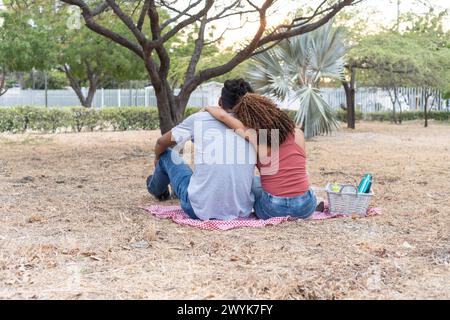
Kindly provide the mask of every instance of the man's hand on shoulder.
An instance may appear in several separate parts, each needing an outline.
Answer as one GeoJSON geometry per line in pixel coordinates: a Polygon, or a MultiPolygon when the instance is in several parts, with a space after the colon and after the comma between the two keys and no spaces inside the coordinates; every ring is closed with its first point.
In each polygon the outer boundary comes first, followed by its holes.
{"type": "Polygon", "coordinates": [[[224,122],[224,120],[230,115],[222,108],[217,106],[215,107],[209,106],[205,108],[205,111],[209,112],[213,117],[220,121],[224,122]]]}
{"type": "Polygon", "coordinates": [[[198,111],[201,112],[209,112],[209,110],[216,108],[220,108],[221,110],[221,107],[219,106],[206,106],[202,108],[198,111]]]}

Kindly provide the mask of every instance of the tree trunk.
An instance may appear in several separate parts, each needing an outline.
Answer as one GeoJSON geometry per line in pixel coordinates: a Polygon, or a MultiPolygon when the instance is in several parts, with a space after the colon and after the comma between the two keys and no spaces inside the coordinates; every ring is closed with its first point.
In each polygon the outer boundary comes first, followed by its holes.
{"type": "Polygon", "coordinates": [[[97,90],[97,83],[91,83],[89,87],[87,96],[86,97],[84,100],[84,102],[83,106],[87,108],[91,108],[92,106],[93,100],[95,96],[95,94],[97,90]]]}
{"type": "Polygon", "coordinates": [[[34,68],[31,72],[30,70],[30,77],[32,85],[32,90],[35,90],[36,88],[36,80],[34,74],[34,68]]]}
{"type": "MultiPolygon", "coordinates": [[[[428,92],[425,92],[424,97],[424,126],[425,128],[428,127],[428,101],[429,95],[428,97],[428,92]]],[[[426,88],[425,90],[427,90],[426,88]]]]}
{"type": "Polygon", "coordinates": [[[8,88],[6,86],[6,73],[3,68],[0,74],[0,96],[4,95],[8,90],[8,88]]]}
{"type": "MultiPolygon", "coordinates": [[[[389,94],[393,108],[393,113],[392,122],[396,124],[397,124],[396,108],[396,104],[397,98],[396,100],[396,95],[391,92],[392,88],[393,87],[388,87],[386,88],[389,94]]],[[[394,89],[395,91],[395,88],[394,89]]]]}
{"type": "Polygon", "coordinates": [[[25,82],[24,73],[22,72],[18,72],[17,74],[18,80],[20,87],[21,90],[25,90],[25,82]]]}
{"type": "Polygon", "coordinates": [[[158,111],[159,115],[161,135],[169,131],[183,120],[184,116],[185,109],[187,105],[187,101],[184,101],[169,92],[164,93],[164,91],[159,93],[155,90],[158,111]]]}
{"type": "Polygon", "coordinates": [[[346,97],[347,120],[347,127],[353,129],[355,129],[356,125],[355,98],[356,89],[355,91],[356,75],[356,68],[352,66],[351,68],[350,66],[350,81],[346,81],[342,82],[345,91],[346,97]]]}
{"type": "Polygon", "coordinates": [[[85,99],[85,103],[83,106],[87,108],[91,108],[92,107],[92,103],[99,84],[99,81],[98,76],[95,72],[91,67],[88,61],[87,63],[86,61],[89,84],[88,93],[85,99]]]}
{"type": "Polygon", "coordinates": [[[180,94],[175,96],[169,82],[167,72],[160,74],[152,60],[148,59],[146,62],[146,68],[148,72],[150,80],[154,88],[160,124],[160,130],[162,134],[164,134],[169,131],[183,120],[185,111],[189,98],[190,93],[188,94],[180,94]]]}
{"type": "Polygon", "coordinates": [[[44,71],[44,82],[45,98],[45,106],[47,109],[48,105],[48,76],[47,71],[44,71]]]}
{"type": "Polygon", "coordinates": [[[399,111],[398,122],[400,124],[402,124],[402,108],[401,103],[398,97],[398,88],[394,86],[394,92],[395,102],[393,103],[397,102],[399,107],[399,111]]]}
{"type": "Polygon", "coordinates": [[[347,82],[342,82],[343,87],[344,87],[346,98],[347,121],[347,127],[353,129],[355,129],[355,125],[356,121],[355,116],[355,90],[351,88],[350,84],[347,82]]]}
{"type": "Polygon", "coordinates": [[[86,108],[91,108],[93,100],[99,84],[98,77],[89,67],[88,69],[88,75],[89,85],[88,92],[86,98],[83,94],[82,89],[79,82],[70,71],[70,67],[64,64],[63,69],[69,81],[70,85],[76,94],[82,106],[86,108]]]}
{"type": "Polygon", "coordinates": [[[394,100],[393,107],[393,119],[392,119],[395,125],[396,123],[397,125],[397,120],[396,109],[395,102],[394,100]]]}

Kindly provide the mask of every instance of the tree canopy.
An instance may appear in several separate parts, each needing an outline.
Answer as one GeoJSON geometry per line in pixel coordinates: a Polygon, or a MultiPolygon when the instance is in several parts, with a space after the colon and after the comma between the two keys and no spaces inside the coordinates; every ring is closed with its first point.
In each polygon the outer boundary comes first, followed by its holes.
{"type": "Polygon", "coordinates": [[[367,36],[351,49],[348,55],[348,64],[356,67],[361,70],[360,82],[365,84],[386,87],[393,85],[400,86],[417,86],[435,88],[445,91],[449,89],[450,81],[450,50],[448,38],[448,33],[443,33],[441,24],[436,22],[436,17],[432,18],[421,17],[417,20],[411,21],[411,27],[400,33],[392,30],[388,30],[374,35],[367,36]]]}

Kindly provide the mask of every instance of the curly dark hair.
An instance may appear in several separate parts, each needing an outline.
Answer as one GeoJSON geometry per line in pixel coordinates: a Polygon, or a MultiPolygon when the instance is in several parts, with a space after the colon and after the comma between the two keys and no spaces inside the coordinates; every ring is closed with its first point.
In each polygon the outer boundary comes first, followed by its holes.
{"type": "Polygon", "coordinates": [[[276,104],[271,99],[261,95],[253,93],[246,93],[240,100],[233,110],[235,112],[236,116],[246,127],[254,129],[257,131],[259,138],[259,130],[266,129],[267,131],[267,145],[271,147],[271,130],[279,130],[279,145],[281,145],[287,138],[290,134],[294,133],[295,128],[295,124],[289,117],[287,113],[278,108],[276,104]]]}
{"type": "Polygon", "coordinates": [[[241,78],[237,79],[230,79],[225,81],[224,86],[221,93],[222,107],[225,109],[231,109],[238,103],[242,96],[249,92],[254,92],[252,87],[248,82],[241,78]]]}

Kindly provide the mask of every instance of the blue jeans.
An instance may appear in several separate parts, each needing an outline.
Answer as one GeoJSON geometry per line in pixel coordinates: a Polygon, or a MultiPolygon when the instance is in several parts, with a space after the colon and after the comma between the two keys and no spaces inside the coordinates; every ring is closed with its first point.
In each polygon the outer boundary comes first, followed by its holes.
{"type": "Polygon", "coordinates": [[[147,179],[147,188],[150,193],[155,196],[159,196],[168,191],[169,183],[172,187],[172,189],[179,199],[181,207],[184,212],[188,214],[190,218],[195,219],[199,218],[196,216],[189,200],[188,191],[187,191],[192,173],[191,169],[177,153],[169,149],[161,155],[151,179],[147,179]]]}
{"type": "Polygon", "coordinates": [[[317,200],[315,194],[311,189],[302,195],[293,197],[280,197],[272,195],[263,190],[261,183],[260,177],[256,176],[253,181],[252,188],[252,193],[254,194],[255,198],[254,210],[258,218],[263,219],[268,219],[274,217],[278,217],[289,216],[304,219],[310,217],[315,210],[317,205],[317,200]]]}

